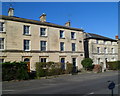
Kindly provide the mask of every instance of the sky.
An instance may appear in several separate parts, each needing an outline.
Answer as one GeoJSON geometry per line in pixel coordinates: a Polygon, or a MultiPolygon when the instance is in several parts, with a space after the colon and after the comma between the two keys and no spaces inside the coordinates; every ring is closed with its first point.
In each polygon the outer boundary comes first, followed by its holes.
{"type": "MultiPolygon", "coordinates": [[[[104,36],[115,39],[115,35],[119,34],[118,33],[118,3],[116,2],[14,2],[12,3],[14,10],[15,16],[23,18],[35,20],[39,20],[40,15],[44,13],[47,15],[47,22],[63,25],[69,20],[71,21],[71,27],[84,29],[85,32],[98,34],[104,36]]],[[[9,3],[5,2],[3,2],[2,5],[2,15],[8,15],[8,13],[9,3]]]]}

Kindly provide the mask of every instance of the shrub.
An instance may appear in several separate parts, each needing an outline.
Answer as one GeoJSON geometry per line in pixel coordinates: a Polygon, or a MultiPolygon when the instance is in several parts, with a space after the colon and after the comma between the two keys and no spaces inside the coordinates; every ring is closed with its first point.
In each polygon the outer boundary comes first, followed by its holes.
{"type": "Polygon", "coordinates": [[[97,73],[98,73],[102,72],[102,68],[99,64],[95,64],[97,65],[94,65],[94,67],[93,71],[97,73]]]}
{"type": "Polygon", "coordinates": [[[120,70],[120,61],[115,61],[111,62],[107,62],[108,68],[110,70],[120,70]]]}
{"type": "Polygon", "coordinates": [[[49,76],[58,75],[62,74],[61,63],[47,62],[48,63],[38,62],[36,64],[36,74],[37,78],[44,77],[45,76],[49,76]]]}
{"type": "Polygon", "coordinates": [[[93,64],[93,60],[90,58],[84,58],[81,63],[85,69],[86,70],[91,70],[93,67],[92,62],[93,64]]]}
{"type": "Polygon", "coordinates": [[[46,76],[46,72],[47,74],[46,70],[47,72],[46,63],[42,62],[37,62],[36,65],[36,74],[37,78],[46,76]]]}
{"type": "Polygon", "coordinates": [[[73,64],[69,63],[66,63],[66,73],[68,74],[72,73],[73,68],[73,64]]]}
{"type": "Polygon", "coordinates": [[[4,62],[6,63],[2,63],[2,80],[4,81],[17,80],[24,80],[29,79],[29,76],[27,70],[28,72],[27,65],[25,62],[4,62]]]}

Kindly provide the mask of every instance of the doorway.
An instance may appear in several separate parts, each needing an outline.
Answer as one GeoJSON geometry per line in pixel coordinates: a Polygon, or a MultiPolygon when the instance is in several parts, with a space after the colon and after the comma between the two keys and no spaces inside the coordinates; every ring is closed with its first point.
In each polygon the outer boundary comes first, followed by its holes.
{"type": "Polygon", "coordinates": [[[24,61],[25,62],[27,63],[28,71],[29,73],[30,71],[30,59],[29,58],[25,58],[24,61]]]}

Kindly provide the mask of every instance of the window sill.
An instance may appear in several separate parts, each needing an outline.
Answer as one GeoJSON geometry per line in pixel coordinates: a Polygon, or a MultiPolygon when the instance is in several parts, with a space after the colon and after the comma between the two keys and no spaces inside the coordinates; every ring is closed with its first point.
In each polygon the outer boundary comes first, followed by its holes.
{"type": "Polygon", "coordinates": [[[73,40],[77,40],[75,39],[70,39],[73,40]]]}
{"type": "Polygon", "coordinates": [[[31,36],[31,34],[22,34],[26,36],[31,36]]]}
{"type": "Polygon", "coordinates": [[[32,51],[30,50],[23,50],[26,52],[32,51]]]}
{"type": "Polygon", "coordinates": [[[48,36],[41,35],[40,37],[44,37],[47,38],[48,36]]]}
{"type": "Polygon", "coordinates": [[[4,31],[0,31],[0,33],[5,34],[7,33],[4,31]]]}
{"type": "Polygon", "coordinates": [[[63,38],[59,38],[61,39],[65,39],[64,36],[63,38]]]}

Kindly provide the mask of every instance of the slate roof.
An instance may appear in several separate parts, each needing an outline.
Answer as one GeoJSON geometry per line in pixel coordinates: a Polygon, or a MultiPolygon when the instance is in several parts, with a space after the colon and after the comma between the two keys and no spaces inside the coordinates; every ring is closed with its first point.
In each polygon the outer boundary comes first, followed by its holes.
{"type": "Polygon", "coordinates": [[[118,41],[114,39],[113,39],[103,36],[96,34],[91,33],[87,33],[87,35],[86,39],[96,39],[100,40],[113,41],[118,41]]]}
{"type": "Polygon", "coordinates": [[[60,28],[73,30],[78,31],[85,31],[83,29],[75,28],[64,26],[51,23],[47,22],[43,22],[35,20],[27,19],[14,16],[10,16],[0,15],[0,19],[8,20],[20,22],[29,23],[33,24],[42,25],[54,27],[60,28]]]}

